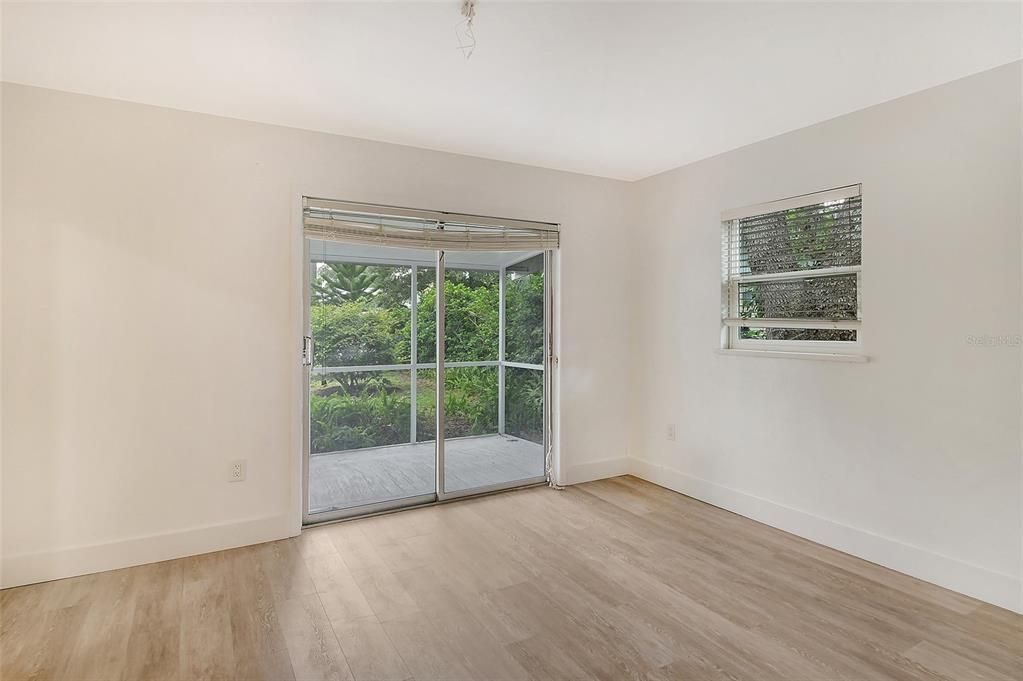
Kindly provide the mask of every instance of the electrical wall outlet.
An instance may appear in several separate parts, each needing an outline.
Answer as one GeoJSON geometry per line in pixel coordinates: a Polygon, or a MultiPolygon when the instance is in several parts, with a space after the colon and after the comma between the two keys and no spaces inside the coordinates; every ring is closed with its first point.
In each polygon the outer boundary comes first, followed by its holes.
{"type": "Polygon", "coordinates": [[[228,481],[231,482],[241,482],[246,480],[246,460],[244,459],[230,461],[228,481]]]}
{"type": "Polygon", "coordinates": [[[666,439],[670,441],[676,440],[676,428],[675,424],[667,424],[666,429],[666,439]]]}

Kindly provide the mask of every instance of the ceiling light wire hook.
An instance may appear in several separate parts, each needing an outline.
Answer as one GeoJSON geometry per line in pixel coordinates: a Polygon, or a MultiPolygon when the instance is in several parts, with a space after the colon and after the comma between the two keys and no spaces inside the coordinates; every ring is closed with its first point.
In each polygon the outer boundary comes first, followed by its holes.
{"type": "Polygon", "coordinates": [[[476,13],[476,0],[462,0],[461,8],[461,12],[463,19],[455,28],[458,49],[462,51],[464,57],[467,61],[471,57],[476,46],[476,39],[473,29],[473,24],[476,13]]]}

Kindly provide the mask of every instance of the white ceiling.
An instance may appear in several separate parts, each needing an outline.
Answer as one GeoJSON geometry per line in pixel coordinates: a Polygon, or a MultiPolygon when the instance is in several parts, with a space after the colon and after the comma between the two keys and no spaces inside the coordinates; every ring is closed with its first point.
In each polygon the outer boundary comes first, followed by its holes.
{"type": "Polygon", "coordinates": [[[635,179],[1021,58],[1020,3],[670,3],[507,3],[479,0],[476,27],[478,48],[467,62],[456,47],[459,0],[422,3],[209,4],[159,3],[117,4],[4,3],[2,77],[8,81],[623,179],[635,179]]]}

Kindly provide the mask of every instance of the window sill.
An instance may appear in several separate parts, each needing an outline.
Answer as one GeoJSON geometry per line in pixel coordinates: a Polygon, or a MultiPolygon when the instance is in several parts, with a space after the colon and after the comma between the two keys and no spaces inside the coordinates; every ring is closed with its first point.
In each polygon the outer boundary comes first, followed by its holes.
{"type": "Polygon", "coordinates": [[[855,363],[864,363],[868,361],[868,356],[860,354],[850,354],[789,351],[740,349],[731,348],[727,349],[718,349],[717,353],[721,355],[734,356],[767,357],[774,358],[810,360],[855,363]]]}

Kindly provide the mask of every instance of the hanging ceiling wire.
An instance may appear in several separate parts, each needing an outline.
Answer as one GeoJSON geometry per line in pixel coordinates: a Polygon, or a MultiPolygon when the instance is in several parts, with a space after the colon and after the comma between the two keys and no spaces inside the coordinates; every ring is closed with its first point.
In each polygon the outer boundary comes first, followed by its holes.
{"type": "Polygon", "coordinates": [[[473,24],[476,13],[476,0],[462,0],[461,9],[463,20],[458,23],[455,30],[458,49],[461,50],[466,60],[470,58],[476,46],[476,39],[473,30],[473,24]]]}

